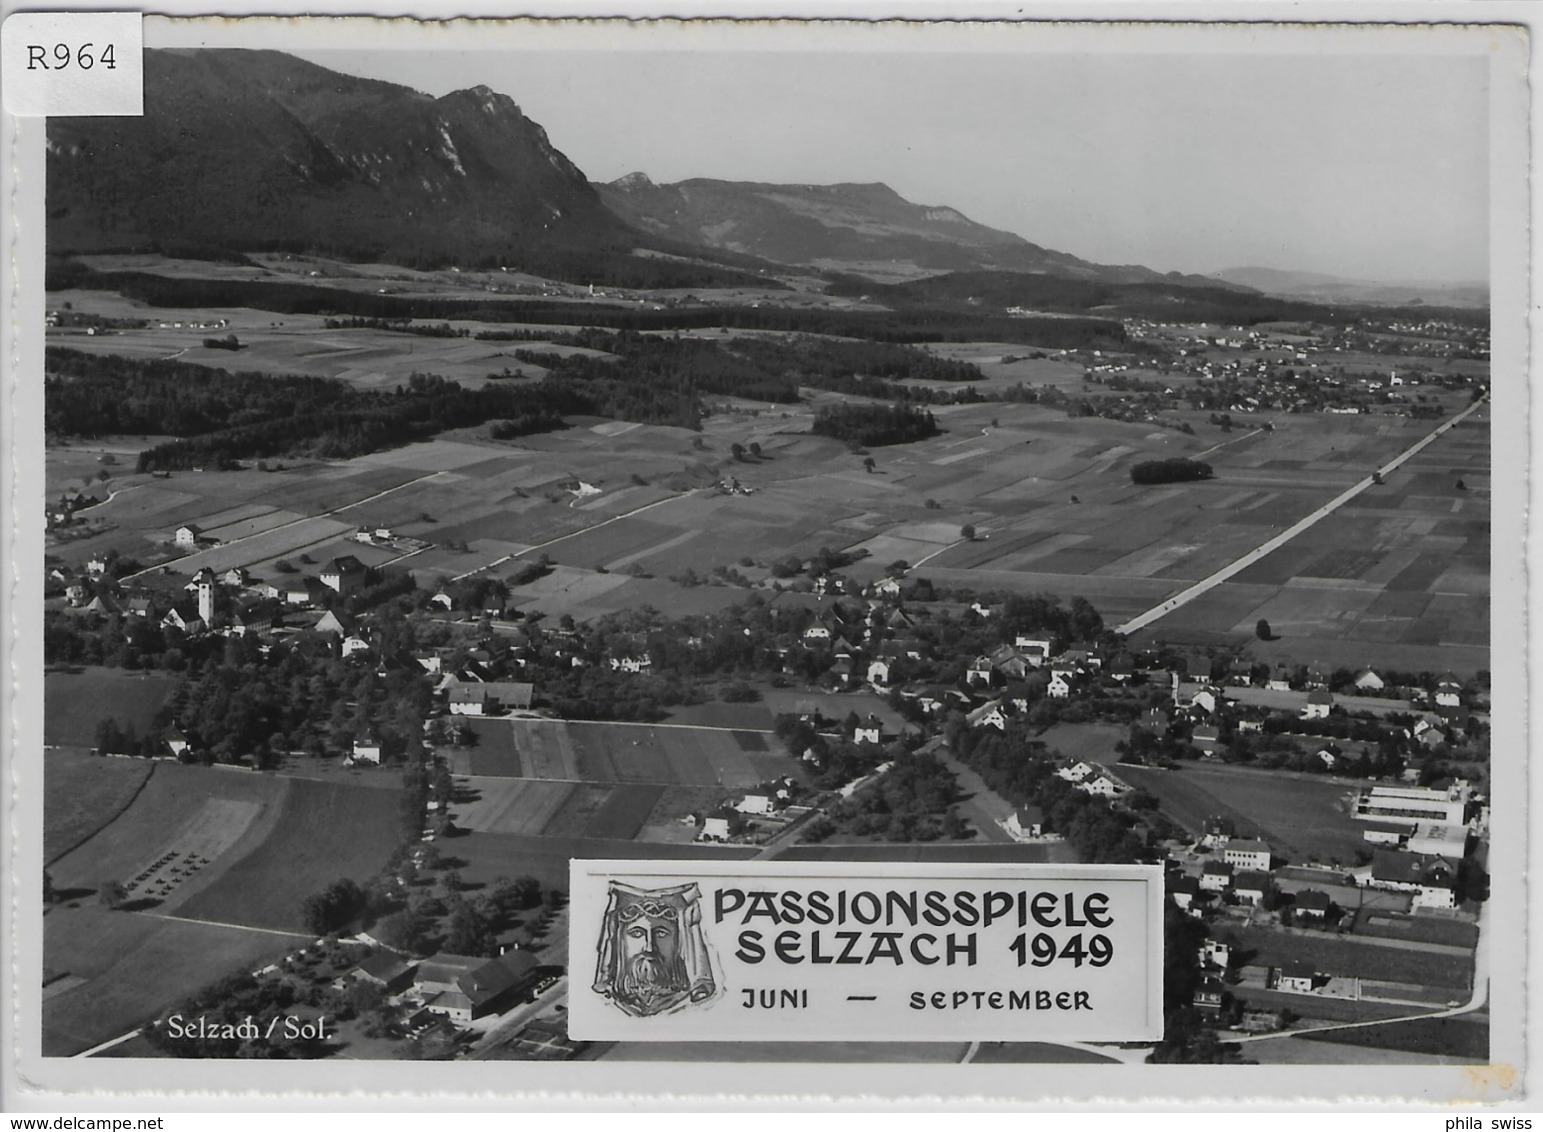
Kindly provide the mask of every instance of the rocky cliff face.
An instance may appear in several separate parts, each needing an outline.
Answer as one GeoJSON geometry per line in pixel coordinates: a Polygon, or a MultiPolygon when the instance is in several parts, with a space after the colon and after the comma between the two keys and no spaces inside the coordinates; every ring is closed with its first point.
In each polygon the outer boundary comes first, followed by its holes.
{"type": "Polygon", "coordinates": [[[281,248],[400,260],[519,262],[523,256],[630,249],[637,237],[605,207],[586,179],[511,99],[481,86],[435,98],[392,84],[344,76],[275,51],[147,51],[144,119],[53,119],[48,126],[49,251],[62,252],[137,248],[192,243],[242,250],[281,248]]]}

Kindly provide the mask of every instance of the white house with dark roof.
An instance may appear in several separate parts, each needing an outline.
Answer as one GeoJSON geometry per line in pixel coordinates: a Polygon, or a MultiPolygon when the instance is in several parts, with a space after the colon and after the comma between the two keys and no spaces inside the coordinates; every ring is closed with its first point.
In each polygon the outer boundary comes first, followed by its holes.
{"type": "Polygon", "coordinates": [[[458,683],[448,689],[447,697],[450,713],[456,715],[480,716],[495,715],[505,711],[529,709],[533,696],[533,685],[529,683],[510,682],[458,683]]]}
{"type": "Polygon", "coordinates": [[[366,579],[367,571],[363,563],[353,555],[344,555],[333,559],[323,566],[319,573],[319,579],[323,585],[340,594],[350,593],[363,586],[366,579]]]}
{"type": "Polygon", "coordinates": [[[1333,695],[1325,688],[1316,688],[1309,692],[1300,713],[1300,719],[1319,719],[1328,717],[1334,703],[1333,695]]]}
{"type": "Polygon", "coordinates": [[[1269,871],[1272,853],[1269,845],[1261,840],[1231,839],[1226,842],[1223,848],[1223,860],[1238,870],[1269,871]]]}

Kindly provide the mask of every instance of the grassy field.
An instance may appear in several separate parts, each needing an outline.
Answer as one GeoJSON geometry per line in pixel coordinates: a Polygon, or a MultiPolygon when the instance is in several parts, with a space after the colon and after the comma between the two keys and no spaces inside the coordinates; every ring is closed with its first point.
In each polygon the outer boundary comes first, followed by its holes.
{"type": "Polygon", "coordinates": [[[1354,787],[1319,777],[1215,765],[1185,764],[1182,769],[1170,771],[1123,766],[1118,771],[1131,785],[1141,787],[1157,797],[1164,813],[1193,833],[1203,832],[1206,817],[1217,815],[1231,817],[1241,836],[1257,836],[1269,841],[1275,853],[1292,863],[1353,864],[1357,851],[1365,847],[1361,824],[1351,817],[1349,798],[1354,787]]]}
{"type": "MultiPolygon", "coordinates": [[[[52,866],[56,886],[95,888],[105,880],[128,881],[168,854],[183,855],[194,841],[207,848],[206,837],[211,833],[227,841],[225,852],[255,827],[263,830],[288,790],[287,781],[243,771],[159,763],[130,805],[81,845],[60,857],[52,866]],[[225,816],[224,823],[212,828],[207,818],[216,812],[225,816]]],[[[221,865],[222,852],[204,852],[214,865],[191,884],[180,886],[179,896],[206,886],[221,865]]]]}
{"type": "Polygon", "coordinates": [[[270,830],[235,846],[235,862],[214,884],[185,903],[179,913],[190,918],[282,930],[304,930],[300,907],[303,899],[338,879],[349,878],[362,884],[380,871],[400,837],[397,797],[391,792],[342,784],[289,779],[270,830]]]}
{"type": "Polygon", "coordinates": [[[1478,925],[1469,922],[1440,919],[1427,916],[1405,916],[1382,913],[1374,909],[1364,909],[1357,915],[1354,930],[1357,936],[1381,938],[1469,948],[1475,947],[1479,936],[1478,925]]]}
{"type": "Polygon", "coordinates": [[[49,863],[68,852],[116,818],[131,802],[149,777],[155,764],[141,759],[96,757],[64,751],[53,751],[45,755],[44,788],[44,860],[49,863]]]}
{"type": "Polygon", "coordinates": [[[528,720],[477,720],[469,724],[477,736],[477,746],[449,750],[454,772],[478,776],[610,783],[722,785],[731,789],[747,789],[777,775],[793,773],[791,761],[780,753],[747,751],[735,732],[699,728],[528,720]]]}
{"type": "Polygon", "coordinates": [[[1405,1017],[1418,1012],[1420,1008],[1403,1004],[1360,1001],[1294,993],[1262,990],[1251,987],[1237,987],[1233,992],[1237,997],[1246,1001],[1250,1008],[1275,1011],[1288,1010],[1302,1018],[1305,1024],[1324,1022],[1370,1022],[1405,1017]]]}
{"type": "Polygon", "coordinates": [[[1355,976],[1382,981],[1413,983],[1452,989],[1454,999],[1471,985],[1473,966],[1472,958],[1410,950],[1351,936],[1339,936],[1327,933],[1288,933],[1260,927],[1250,927],[1237,932],[1243,964],[1280,966],[1293,961],[1313,961],[1321,972],[1337,976],[1355,976]]]}
{"type": "Polygon", "coordinates": [[[42,1053],[46,1056],[68,1056],[133,1029],[179,998],[233,971],[255,969],[297,945],[298,939],[207,924],[161,919],[148,915],[102,909],[87,904],[53,909],[43,919],[46,966],[61,976],[59,993],[44,992],[42,1053]]]}
{"type": "Polygon", "coordinates": [[[84,748],[94,747],[96,727],[104,719],[111,718],[143,735],[151,730],[154,716],[177,685],[178,678],[166,674],[134,672],[122,669],[87,667],[78,669],[49,671],[44,678],[44,742],[50,746],[84,748]]]}
{"type": "Polygon", "coordinates": [[[1487,1064],[1490,1056],[1489,1028],[1486,1020],[1463,1016],[1412,1019],[1352,1029],[1300,1035],[1303,1040],[1357,1047],[1370,1047],[1415,1053],[1450,1055],[1487,1064]]]}
{"type": "Polygon", "coordinates": [[[754,848],[712,846],[604,839],[579,836],[522,836],[507,834],[472,833],[438,841],[443,856],[463,863],[455,866],[470,884],[487,884],[503,876],[533,875],[545,885],[567,891],[570,859],[576,857],[590,859],[689,859],[734,860],[754,856],[754,848]]]}
{"type": "Polygon", "coordinates": [[[451,814],[458,827],[476,832],[536,836],[544,835],[628,839],[635,837],[665,791],[665,786],[607,785],[508,778],[482,778],[470,783],[470,789],[480,795],[476,800],[456,805],[451,814]]]}

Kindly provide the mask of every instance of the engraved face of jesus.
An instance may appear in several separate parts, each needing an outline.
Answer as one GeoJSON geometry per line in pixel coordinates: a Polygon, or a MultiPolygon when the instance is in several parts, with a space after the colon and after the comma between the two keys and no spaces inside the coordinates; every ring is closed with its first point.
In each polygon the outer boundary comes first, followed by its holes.
{"type": "Polygon", "coordinates": [[[687,990],[687,977],[680,953],[680,928],[678,916],[672,915],[656,916],[642,913],[626,923],[622,930],[622,967],[620,993],[642,1004],[657,996],[661,997],[687,990]]]}

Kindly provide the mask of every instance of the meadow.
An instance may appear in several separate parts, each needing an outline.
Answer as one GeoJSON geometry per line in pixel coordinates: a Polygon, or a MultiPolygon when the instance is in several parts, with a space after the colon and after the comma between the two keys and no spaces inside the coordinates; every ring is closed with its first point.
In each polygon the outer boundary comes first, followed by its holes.
{"type": "Polygon", "coordinates": [[[96,727],[105,719],[115,719],[121,727],[132,727],[140,737],[151,731],[156,714],[177,685],[179,678],[167,674],[94,667],[48,671],[44,677],[44,742],[51,747],[90,749],[96,745],[96,727]]]}
{"type": "Polygon", "coordinates": [[[794,770],[792,760],[752,742],[748,751],[735,732],[704,728],[521,719],[489,719],[468,724],[477,736],[476,746],[449,750],[452,770],[457,774],[593,783],[720,785],[728,789],[745,789],[794,770]]]}
{"type": "Polygon", "coordinates": [[[1116,772],[1130,784],[1157,796],[1162,812],[1198,837],[1209,816],[1230,817],[1241,837],[1260,837],[1269,841],[1276,854],[1296,863],[1354,864],[1357,852],[1367,848],[1362,836],[1364,824],[1350,816],[1350,797],[1355,787],[1323,777],[1213,765],[1184,764],[1181,770],[1162,770],[1121,765],[1116,772]]]}
{"type": "Polygon", "coordinates": [[[249,971],[273,961],[302,942],[299,938],[104,909],[85,904],[74,907],[55,907],[43,917],[45,965],[60,980],[44,990],[42,1051],[45,1056],[69,1056],[138,1027],[160,1010],[204,985],[237,971],[249,971]]]}
{"type": "Polygon", "coordinates": [[[341,878],[363,883],[380,873],[400,837],[400,821],[396,795],[392,792],[333,783],[293,779],[285,782],[286,790],[270,830],[234,846],[233,864],[218,881],[185,903],[178,914],[191,918],[287,931],[305,931],[301,907],[305,898],[341,878]]]}
{"type": "Polygon", "coordinates": [[[47,864],[73,849],[113,820],[127,807],[144,785],[156,764],[139,758],[106,758],[65,751],[52,751],[45,755],[43,782],[44,859],[47,864]]]}
{"type": "Polygon", "coordinates": [[[1455,992],[1447,997],[1457,998],[1472,985],[1473,958],[1416,951],[1354,937],[1312,932],[1285,933],[1267,928],[1250,927],[1236,931],[1244,964],[1279,966],[1295,961],[1311,961],[1322,973],[1446,988],[1455,992]]]}

